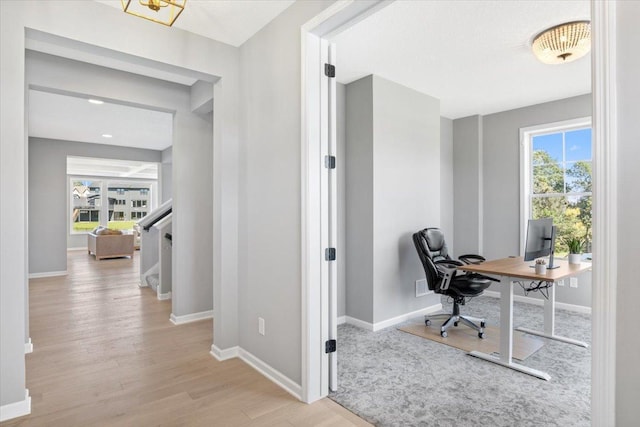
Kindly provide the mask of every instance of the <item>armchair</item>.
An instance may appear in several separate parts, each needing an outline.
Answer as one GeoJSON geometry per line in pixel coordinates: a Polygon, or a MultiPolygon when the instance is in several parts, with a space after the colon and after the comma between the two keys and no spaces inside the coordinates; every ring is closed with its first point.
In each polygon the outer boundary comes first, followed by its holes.
{"type": "Polygon", "coordinates": [[[479,338],[484,338],[485,319],[460,315],[460,305],[465,305],[466,299],[481,295],[494,279],[473,273],[462,273],[457,271],[457,267],[463,265],[463,260],[466,264],[483,262],[484,258],[478,255],[469,254],[461,256],[459,261],[450,258],[442,231],[437,228],[427,228],[413,234],[413,241],[424,269],[428,287],[436,293],[448,296],[453,299],[453,309],[451,314],[442,314],[425,316],[425,323],[427,327],[435,318],[446,318],[440,329],[441,337],[447,337],[447,330],[452,326],[458,326],[459,321],[477,331],[479,338]]]}

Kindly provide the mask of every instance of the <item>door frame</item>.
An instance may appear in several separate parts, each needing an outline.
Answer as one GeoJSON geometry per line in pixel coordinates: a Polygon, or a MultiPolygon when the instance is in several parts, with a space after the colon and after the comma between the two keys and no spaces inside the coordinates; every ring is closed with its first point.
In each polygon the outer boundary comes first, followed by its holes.
{"type": "MultiPolygon", "coordinates": [[[[592,299],[592,380],[591,389],[592,425],[615,425],[615,359],[617,266],[616,262],[617,236],[616,222],[617,208],[617,183],[615,177],[617,142],[615,91],[616,83],[616,39],[615,2],[591,1],[591,16],[593,32],[592,49],[592,70],[594,161],[594,230],[593,253],[594,257],[592,299]]],[[[328,395],[328,363],[322,344],[326,338],[326,327],[329,308],[320,303],[323,290],[322,269],[322,252],[321,217],[329,208],[321,199],[321,166],[323,159],[321,133],[327,129],[328,123],[321,113],[327,99],[323,100],[321,62],[328,54],[323,48],[322,40],[329,41],[332,37],[387,5],[390,1],[358,2],[360,7],[352,0],[337,2],[301,27],[301,99],[301,229],[302,333],[302,398],[309,403],[328,395]]]]}

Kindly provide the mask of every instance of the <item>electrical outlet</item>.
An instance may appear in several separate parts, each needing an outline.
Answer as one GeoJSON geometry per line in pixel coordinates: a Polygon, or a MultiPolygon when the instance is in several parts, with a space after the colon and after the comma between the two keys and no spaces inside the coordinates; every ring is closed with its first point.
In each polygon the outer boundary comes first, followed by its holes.
{"type": "Polygon", "coordinates": [[[420,297],[425,295],[428,293],[428,289],[426,279],[421,279],[416,281],[415,282],[415,295],[416,297],[420,297]]]}
{"type": "Polygon", "coordinates": [[[560,279],[562,280],[558,280],[557,285],[562,287],[566,286],[565,285],[564,279],[560,279]]]}
{"type": "Polygon", "coordinates": [[[577,288],[578,286],[578,278],[576,277],[571,277],[570,280],[570,287],[573,288],[577,288]]]}
{"type": "Polygon", "coordinates": [[[258,320],[258,330],[259,334],[264,336],[265,334],[265,321],[263,318],[259,317],[258,320]]]}

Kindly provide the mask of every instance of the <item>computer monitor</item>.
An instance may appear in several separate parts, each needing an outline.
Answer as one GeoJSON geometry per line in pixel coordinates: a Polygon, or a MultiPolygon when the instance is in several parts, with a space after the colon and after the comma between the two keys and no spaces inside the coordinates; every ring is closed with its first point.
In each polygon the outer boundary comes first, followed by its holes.
{"type": "Polygon", "coordinates": [[[548,256],[549,260],[547,268],[552,269],[558,267],[554,265],[554,248],[555,244],[556,228],[553,224],[552,218],[542,218],[528,221],[527,235],[526,239],[524,260],[529,261],[548,256]]]}

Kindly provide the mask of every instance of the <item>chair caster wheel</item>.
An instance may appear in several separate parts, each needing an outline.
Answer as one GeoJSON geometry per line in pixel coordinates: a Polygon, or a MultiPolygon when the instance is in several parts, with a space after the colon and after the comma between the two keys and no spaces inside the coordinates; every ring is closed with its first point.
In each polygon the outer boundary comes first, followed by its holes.
{"type": "Polygon", "coordinates": [[[486,327],[486,324],[483,320],[480,324],[481,327],[484,328],[486,327]]]}
{"type": "Polygon", "coordinates": [[[440,335],[442,336],[440,337],[446,338],[448,335],[446,331],[441,331],[440,335]]]}
{"type": "Polygon", "coordinates": [[[425,321],[425,325],[428,326],[431,324],[431,320],[427,319],[425,321]]]}
{"type": "Polygon", "coordinates": [[[484,332],[479,332],[478,335],[479,338],[482,339],[484,338],[484,332]]]}
{"type": "Polygon", "coordinates": [[[458,327],[458,322],[454,322],[454,327],[458,327]]]}

